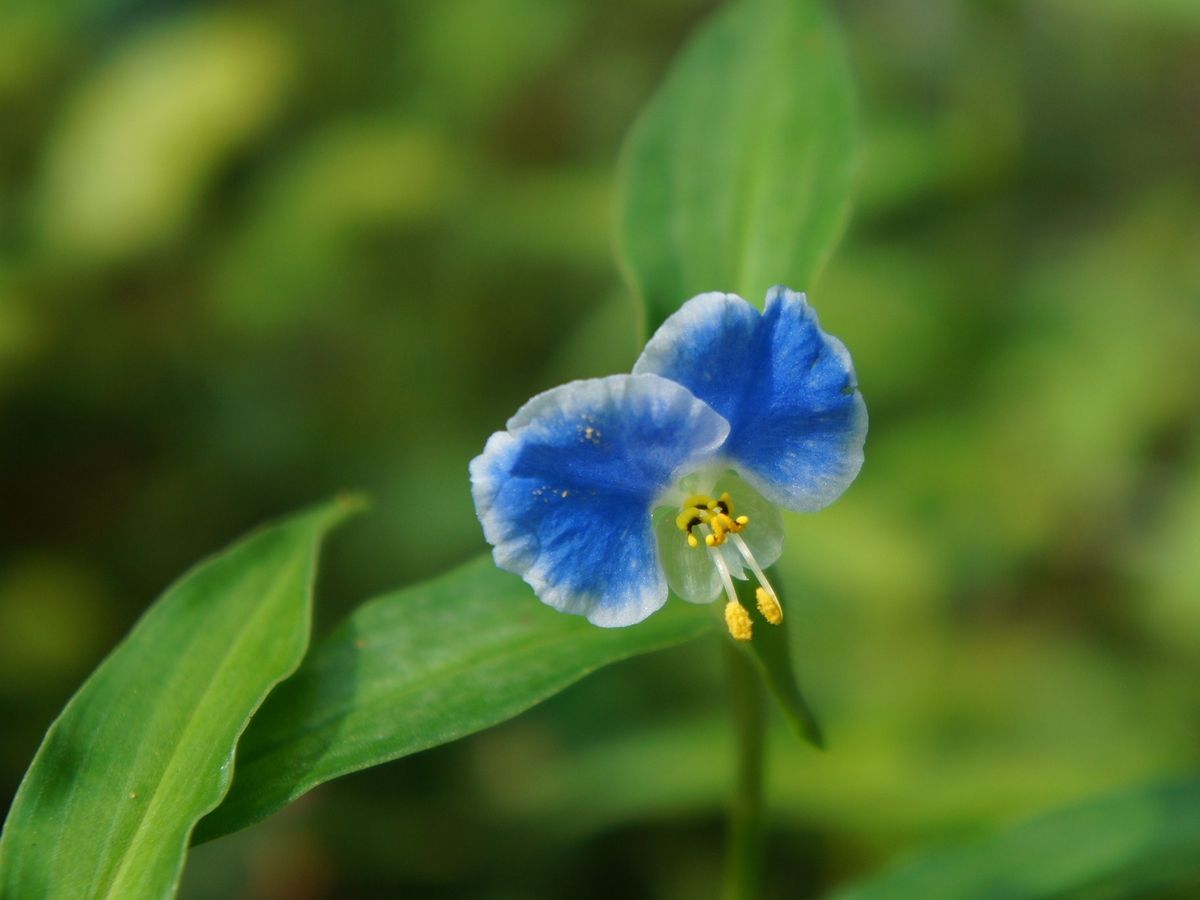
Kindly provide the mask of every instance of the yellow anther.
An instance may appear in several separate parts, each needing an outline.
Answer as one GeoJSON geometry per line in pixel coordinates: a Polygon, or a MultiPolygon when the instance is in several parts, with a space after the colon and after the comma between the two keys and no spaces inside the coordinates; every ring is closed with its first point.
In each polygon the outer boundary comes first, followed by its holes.
{"type": "Polygon", "coordinates": [[[773,625],[781,625],[783,618],[783,611],[777,597],[762,587],[756,589],[757,608],[768,622],[773,625]]]}
{"type": "Polygon", "coordinates": [[[741,604],[734,601],[728,601],[724,611],[727,628],[734,639],[740,641],[750,641],[752,634],[752,622],[748,612],[741,604]]]}
{"type": "Polygon", "coordinates": [[[705,506],[690,503],[684,507],[676,518],[675,523],[678,529],[685,532],[690,532],[696,525],[708,523],[711,514],[705,506]]]}
{"type": "Polygon", "coordinates": [[[711,533],[705,536],[705,544],[710,547],[723,545],[729,533],[738,533],[748,525],[750,520],[746,515],[734,517],[732,499],[728,492],[724,492],[718,499],[702,494],[695,494],[687,498],[675,520],[678,529],[688,534],[688,544],[692,547],[699,547],[699,542],[692,537],[694,529],[700,525],[707,525],[711,533]]]}

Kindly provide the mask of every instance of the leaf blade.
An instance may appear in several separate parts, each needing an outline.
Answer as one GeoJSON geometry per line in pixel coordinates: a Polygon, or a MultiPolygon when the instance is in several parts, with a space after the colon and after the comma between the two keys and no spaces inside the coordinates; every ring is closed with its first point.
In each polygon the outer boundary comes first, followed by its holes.
{"type": "Polygon", "coordinates": [[[313,575],[320,536],[358,504],[347,499],[257,531],[193,568],[164,593],[82,686],[50,728],[16,796],[0,841],[0,895],[54,898],[169,896],[177,884],[192,827],[226,792],[236,740],[270,689],[298,666],[308,643],[313,575]]]}
{"type": "Polygon", "coordinates": [[[756,302],[776,283],[807,289],[841,233],[849,203],[855,145],[850,77],[836,28],[817,0],[735,0],[716,13],[687,46],[629,134],[621,156],[618,222],[618,251],[627,276],[643,302],[650,331],[688,298],[706,291],[734,291],[756,302]]]}
{"type": "MultiPolygon", "coordinates": [[[[773,625],[760,618],[755,624],[752,641],[731,641],[739,651],[745,654],[758,672],[793,734],[818,749],[825,749],[825,739],[816,714],[804,696],[791,654],[791,640],[789,636],[791,617],[785,614],[781,623],[773,625]]],[[[739,582],[737,586],[741,601],[748,610],[756,607],[755,586],[748,582],[739,582]]],[[[779,573],[773,570],[771,580],[780,599],[785,601],[786,594],[779,573]]]]}
{"type": "Polygon", "coordinates": [[[911,897],[951,897],[961,900],[1003,897],[1015,900],[1051,900],[1066,897],[1113,898],[1159,896],[1191,896],[1200,883],[1200,781],[1194,779],[1143,786],[1086,800],[1071,806],[1053,810],[1019,825],[972,842],[929,852],[899,867],[835,893],[830,900],[900,900],[911,897]]]}
{"type": "Polygon", "coordinates": [[[496,569],[489,556],[480,558],[442,577],[367,602],[315,649],[295,678],[280,687],[253,722],[239,748],[239,765],[229,797],[197,828],[197,842],[234,831],[270,814],[325,781],[453,740],[513,717],[600,667],[623,658],[681,642],[711,630],[714,622],[706,610],[675,601],[640,625],[619,629],[603,629],[540,605],[520,579],[496,569]]]}
{"type": "Polygon", "coordinates": [[[756,627],[753,640],[738,644],[739,648],[749,656],[778,705],[784,718],[792,732],[818,749],[825,749],[825,739],[816,715],[804,696],[792,662],[788,634],[787,616],[779,626],[772,626],[764,623],[756,627]]]}

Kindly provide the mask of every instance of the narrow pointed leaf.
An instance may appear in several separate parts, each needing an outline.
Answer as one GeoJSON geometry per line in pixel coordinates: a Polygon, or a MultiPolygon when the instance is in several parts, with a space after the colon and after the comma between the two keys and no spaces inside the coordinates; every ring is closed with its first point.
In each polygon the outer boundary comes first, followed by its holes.
{"type": "Polygon", "coordinates": [[[675,601],[639,625],[607,630],[541,605],[521,580],[496,568],[490,557],[483,557],[440,578],[368,602],[316,648],[297,674],[274,692],[241,740],[234,784],[224,803],[197,827],[197,842],[239,829],[270,814],[325,781],[457,739],[515,716],[597,669],[614,661],[685,641],[713,628],[708,610],[675,601]]]}
{"type": "MultiPolygon", "coordinates": [[[[795,734],[818,748],[824,748],[824,737],[815,714],[802,693],[791,656],[789,637],[790,617],[785,614],[781,625],[772,625],[761,619],[755,621],[752,641],[737,644],[752,660],[777,703],[788,725],[795,734]]],[[[751,584],[738,585],[742,589],[744,605],[748,608],[754,608],[751,584]]],[[[772,575],[773,584],[783,597],[778,575],[772,575]]]]}
{"type": "Polygon", "coordinates": [[[789,726],[796,735],[818,748],[824,748],[824,738],[816,716],[800,689],[791,659],[786,634],[787,625],[786,621],[779,627],[759,627],[753,641],[745,646],[763,677],[770,692],[777,702],[789,726]]]}
{"type": "Polygon", "coordinates": [[[778,282],[806,291],[840,234],[847,211],[851,185],[854,138],[850,77],[838,33],[820,0],[732,0],[706,23],[677,60],[667,80],[649,103],[627,139],[622,158],[618,242],[628,276],[645,304],[647,324],[651,330],[690,297],[708,291],[736,292],[757,303],[778,282]]]}
{"type": "Polygon", "coordinates": [[[75,695],[48,732],[16,796],[0,841],[0,896],[7,898],[123,898],[166,897],[174,893],[193,826],[226,793],[237,738],[270,689],[299,666],[309,639],[312,585],[320,536],[357,504],[347,501],[309,512],[260,530],[191,570],[164,593],[75,695]]]}

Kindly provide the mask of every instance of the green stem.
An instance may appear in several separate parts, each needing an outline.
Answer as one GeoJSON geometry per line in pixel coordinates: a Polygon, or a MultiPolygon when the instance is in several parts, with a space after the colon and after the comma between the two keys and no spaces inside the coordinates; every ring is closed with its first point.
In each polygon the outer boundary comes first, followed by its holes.
{"type": "Polygon", "coordinates": [[[727,900],[757,900],[762,892],[764,845],[763,786],[765,720],[761,681],[748,656],[726,639],[723,643],[728,688],[734,722],[737,746],[737,767],[735,791],[731,805],[725,864],[723,897],[727,900]]]}

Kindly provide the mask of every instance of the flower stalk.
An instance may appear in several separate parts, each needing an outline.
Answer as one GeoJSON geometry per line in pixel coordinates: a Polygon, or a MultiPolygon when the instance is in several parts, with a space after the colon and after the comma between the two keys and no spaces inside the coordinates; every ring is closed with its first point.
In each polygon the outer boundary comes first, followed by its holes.
{"type": "Polygon", "coordinates": [[[730,640],[722,640],[723,654],[736,743],[736,779],[729,815],[722,895],[726,900],[757,900],[761,897],[765,851],[764,790],[765,719],[762,682],[747,654],[730,640]]]}

